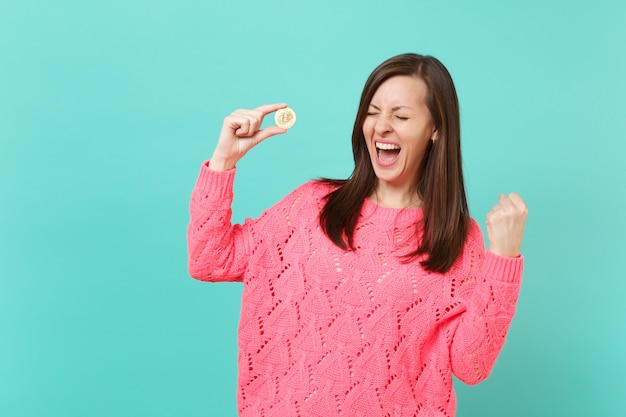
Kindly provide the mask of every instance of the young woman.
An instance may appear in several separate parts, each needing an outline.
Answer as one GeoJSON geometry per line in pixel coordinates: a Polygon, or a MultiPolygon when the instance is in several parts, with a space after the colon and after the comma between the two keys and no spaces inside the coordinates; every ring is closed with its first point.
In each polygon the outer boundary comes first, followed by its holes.
{"type": "Polygon", "coordinates": [[[226,117],[212,158],[203,164],[191,199],[188,235],[190,275],[206,281],[242,281],[244,285],[239,330],[239,356],[238,407],[241,416],[454,416],[456,406],[451,374],[472,385],[489,376],[514,314],[524,262],[520,252],[527,210],[518,194],[502,195],[487,217],[488,250],[484,249],[480,227],[469,216],[462,174],[458,101],[452,79],[444,66],[436,58],[406,53],[386,60],[372,72],[364,87],[353,130],[354,171],[347,180],[314,180],[299,187],[255,220],[247,219],[243,225],[231,225],[231,208],[236,162],[261,141],[286,131],[276,126],[260,129],[263,118],[287,105],[274,103],[251,110],[238,110],[226,117]]]}

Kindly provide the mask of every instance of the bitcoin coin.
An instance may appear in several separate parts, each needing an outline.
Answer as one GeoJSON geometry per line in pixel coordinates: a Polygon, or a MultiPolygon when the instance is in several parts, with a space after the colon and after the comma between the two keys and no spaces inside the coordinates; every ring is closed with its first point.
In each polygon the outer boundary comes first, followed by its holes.
{"type": "Polygon", "coordinates": [[[295,124],[296,120],[296,114],[291,108],[287,107],[288,108],[279,109],[275,114],[275,121],[276,125],[284,129],[289,129],[295,124]]]}

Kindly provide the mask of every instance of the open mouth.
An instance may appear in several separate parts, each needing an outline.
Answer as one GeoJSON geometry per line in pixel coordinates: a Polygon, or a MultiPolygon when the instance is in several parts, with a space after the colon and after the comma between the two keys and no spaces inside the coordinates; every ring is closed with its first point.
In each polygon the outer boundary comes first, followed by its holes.
{"type": "Polygon", "coordinates": [[[389,143],[375,142],[375,146],[377,151],[377,157],[379,162],[383,165],[389,165],[393,163],[398,157],[401,149],[399,145],[389,143]]]}

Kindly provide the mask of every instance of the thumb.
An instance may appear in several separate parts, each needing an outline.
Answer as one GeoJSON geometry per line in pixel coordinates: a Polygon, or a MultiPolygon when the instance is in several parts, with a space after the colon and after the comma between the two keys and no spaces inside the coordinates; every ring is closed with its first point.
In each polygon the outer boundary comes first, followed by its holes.
{"type": "Polygon", "coordinates": [[[270,126],[266,128],[257,132],[256,136],[255,134],[256,143],[259,143],[264,140],[268,138],[279,134],[283,134],[287,132],[287,129],[284,129],[277,126],[270,126]]]}

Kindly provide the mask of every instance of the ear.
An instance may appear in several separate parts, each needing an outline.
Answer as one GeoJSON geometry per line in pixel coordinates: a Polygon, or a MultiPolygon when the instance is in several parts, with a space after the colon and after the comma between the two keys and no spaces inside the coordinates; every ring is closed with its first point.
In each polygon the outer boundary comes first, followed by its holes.
{"type": "Polygon", "coordinates": [[[438,130],[435,128],[433,131],[432,135],[431,136],[431,140],[433,143],[437,140],[438,136],[438,130]]]}

